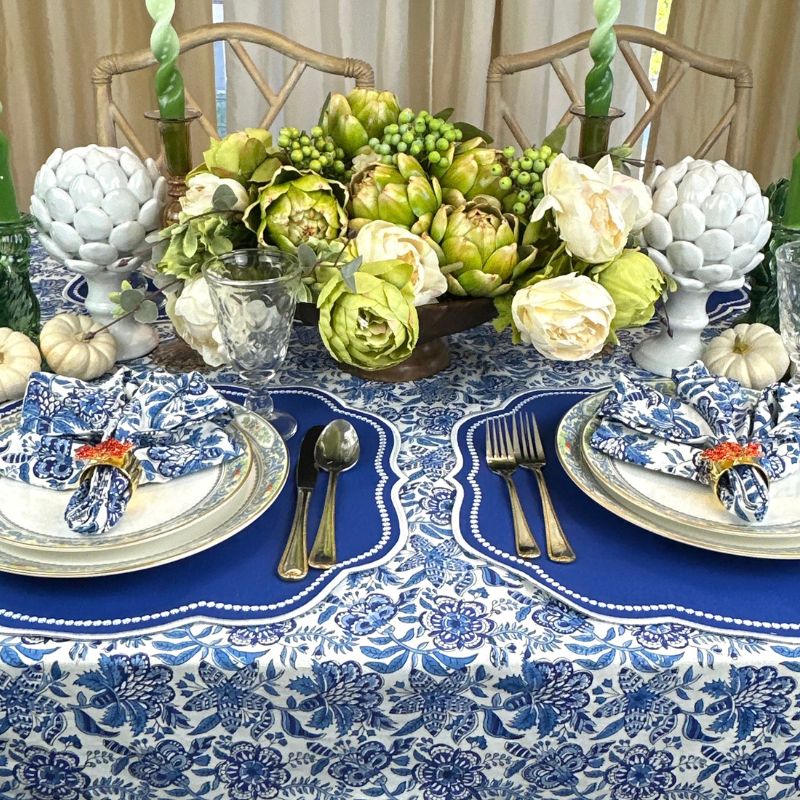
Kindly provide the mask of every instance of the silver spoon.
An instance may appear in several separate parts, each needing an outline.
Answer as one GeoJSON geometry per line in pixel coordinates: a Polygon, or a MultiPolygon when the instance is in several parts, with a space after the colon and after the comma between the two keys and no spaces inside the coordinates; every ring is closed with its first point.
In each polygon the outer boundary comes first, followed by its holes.
{"type": "Polygon", "coordinates": [[[358,460],[360,452],[360,446],[356,429],[344,419],[337,419],[327,425],[318,438],[315,449],[315,460],[318,468],[330,472],[322,516],[308,560],[310,566],[321,569],[328,569],[336,564],[335,521],[335,494],[338,475],[354,466],[358,460]]]}

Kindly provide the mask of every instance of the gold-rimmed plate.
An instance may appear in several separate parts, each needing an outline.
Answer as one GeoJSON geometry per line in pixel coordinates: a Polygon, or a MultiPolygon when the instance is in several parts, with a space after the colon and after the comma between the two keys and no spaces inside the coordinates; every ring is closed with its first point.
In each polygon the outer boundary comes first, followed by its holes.
{"type": "Polygon", "coordinates": [[[603,394],[581,401],[581,414],[586,419],[581,436],[583,457],[597,480],[608,492],[629,506],[643,511],[651,517],[668,519],[683,526],[732,537],[768,537],[778,539],[800,537],[800,514],[796,500],[800,493],[800,472],[771,483],[769,508],[765,521],[749,523],[739,519],[724,509],[708,486],[693,481],[659,472],[613,458],[591,447],[591,438],[599,423],[597,412],[604,398],[603,394]]]}
{"type": "MultiPolygon", "coordinates": [[[[243,448],[241,455],[220,465],[163,483],[151,483],[140,486],[119,523],[105,533],[89,536],[70,530],[64,519],[64,513],[71,491],[58,491],[0,477],[0,544],[42,551],[91,551],[141,545],[170,533],[184,524],[201,521],[219,507],[229,502],[242,487],[252,466],[252,445],[241,429],[241,421],[234,420],[228,429],[243,448]]],[[[0,434],[12,429],[19,425],[19,411],[0,419],[0,434]]]]}
{"type": "Polygon", "coordinates": [[[267,421],[249,412],[242,411],[237,414],[237,426],[242,436],[247,440],[251,454],[250,469],[234,494],[198,519],[185,518],[181,524],[173,526],[162,535],[138,544],[115,548],[49,551],[20,547],[6,541],[0,541],[0,570],[19,574],[46,577],[90,577],[116,574],[150,568],[178,560],[211,547],[238,533],[274,503],[286,482],[289,466],[288,452],[281,438],[267,421]]]}
{"type": "MultiPolygon", "coordinates": [[[[559,425],[556,441],[559,460],[567,475],[587,496],[612,513],[648,531],[685,544],[717,552],[750,557],[777,559],[800,559],[800,535],[763,536],[751,531],[746,535],[732,535],[711,530],[707,527],[686,525],[677,519],[675,509],[669,509],[662,515],[653,514],[645,504],[629,505],[613,494],[597,478],[585,458],[583,441],[586,427],[593,417],[603,396],[594,395],[581,401],[568,411],[559,425]]],[[[693,482],[673,477],[672,481],[686,483],[691,487],[693,482]]],[[[698,491],[710,491],[705,487],[696,485],[698,491]]],[[[639,468],[642,473],[649,471],[639,468]]]]}

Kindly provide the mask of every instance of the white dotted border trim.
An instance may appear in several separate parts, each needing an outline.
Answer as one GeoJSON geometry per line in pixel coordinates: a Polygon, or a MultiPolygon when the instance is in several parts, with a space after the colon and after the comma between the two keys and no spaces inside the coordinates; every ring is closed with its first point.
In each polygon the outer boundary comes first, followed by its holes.
{"type": "MultiPolygon", "coordinates": [[[[404,545],[408,536],[408,524],[399,494],[409,479],[397,464],[402,437],[393,423],[372,412],[353,409],[325,390],[309,387],[277,387],[269,392],[273,395],[304,395],[321,401],[334,411],[367,424],[377,432],[379,441],[374,464],[379,479],[374,494],[382,526],[382,537],[370,550],[320,573],[318,578],[291,598],[270,604],[233,604],[202,600],[163,611],[123,618],[88,620],[63,619],[22,614],[0,607],[0,617],[34,624],[87,629],[144,623],[171,619],[195,611],[206,609],[225,611],[263,613],[293,606],[284,614],[257,620],[235,620],[201,616],[180,620],[187,623],[199,621],[240,626],[279,621],[298,615],[323,599],[349,574],[379,566],[389,561],[404,545]],[[391,433],[392,445],[388,460],[390,469],[395,479],[390,491],[390,502],[394,509],[398,527],[397,541],[376,560],[368,560],[380,553],[389,543],[392,533],[392,520],[384,498],[385,488],[390,479],[383,463],[388,443],[387,429],[391,433]],[[296,606],[298,601],[313,594],[306,602],[296,606]],[[327,583],[318,593],[314,590],[327,583]]],[[[166,627],[162,625],[154,628],[129,630],[102,634],[103,638],[119,638],[156,632],[166,627]]],[[[225,384],[214,384],[215,388],[233,396],[241,396],[245,394],[241,387],[225,384]]],[[[15,635],[28,633],[16,627],[2,629],[5,632],[15,635]]],[[[8,413],[20,406],[21,401],[3,407],[2,413],[8,413]]],[[[32,628],[29,633],[46,636],[48,632],[32,628]]],[[[76,635],[59,630],[56,635],[71,637],[76,635]]]]}
{"type": "MultiPolygon", "coordinates": [[[[780,623],[734,617],[706,612],[677,604],[667,603],[635,605],[610,603],[583,595],[569,588],[551,576],[539,564],[524,560],[495,546],[481,535],[477,524],[482,494],[476,478],[480,461],[474,442],[475,431],[489,418],[511,416],[532,401],[569,392],[588,396],[595,393],[584,388],[566,388],[549,391],[533,390],[513,396],[498,408],[467,415],[455,425],[451,434],[451,443],[456,455],[456,464],[445,479],[455,488],[456,496],[453,508],[452,525],[454,536],[465,549],[485,557],[494,558],[496,562],[545,589],[549,589],[567,604],[584,612],[597,610],[640,612],[678,612],[709,623],[724,623],[748,626],[755,629],[794,631],[800,632],[800,623],[780,623]],[[466,502],[464,489],[457,477],[466,465],[458,440],[461,428],[466,426],[466,446],[471,460],[466,479],[473,491],[474,501],[469,513],[469,532],[483,547],[478,549],[464,538],[460,527],[461,506],[466,502]],[[532,576],[528,570],[533,570],[537,576],[532,576]]],[[[637,623],[674,622],[685,625],[690,621],[677,617],[663,617],[634,619],[609,616],[604,618],[616,623],[637,623]]],[[[717,632],[734,633],[729,629],[717,628],[706,626],[717,632]]],[[[740,634],[753,634],[753,631],[739,631],[740,634]]],[[[780,637],[781,642],[789,641],[788,637],[780,637]]]]}

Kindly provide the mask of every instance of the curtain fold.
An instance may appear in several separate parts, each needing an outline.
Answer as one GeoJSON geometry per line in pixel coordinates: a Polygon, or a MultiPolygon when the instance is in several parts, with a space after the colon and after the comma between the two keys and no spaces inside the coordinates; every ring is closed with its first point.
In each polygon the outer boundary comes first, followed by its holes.
{"type": "MultiPolygon", "coordinates": [[[[0,95],[4,108],[0,123],[10,140],[15,181],[20,208],[27,209],[35,172],[54,148],[79,146],[95,141],[94,87],[91,82],[91,72],[96,60],[106,54],[132,51],[148,46],[152,24],[143,0],[3,0],[0,4],[0,27],[4,45],[0,50],[0,95]]],[[[154,68],[114,78],[114,97],[128,116],[137,133],[156,152],[158,139],[154,124],[142,118],[143,113],[156,107],[153,83],[155,72],[154,68]]],[[[180,62],[187,84],[207,113],[214,113],[213,54],[209,46],[185,55],[180,62]]],[[[211,0],[179,0],[173,24],[180,33],[211,21],[211,0]]],[[[196,135],[198,150],[206,136],[196,135]]]]}
{"type": "MultiPolygon", "coordinates": [[[[744,163],[735,166],[751,171],[762,186],[790,172],[792,155],[800,148],[796,134],[800,111],[800,8],[796,0],[673,0],[667,34],[676,41],[710,55],[736,59],[751,65],[754,79],[747,130],[747,145],[744,163]]],[[[692,70],[683,79],[666,104],[663,118],[653,132],[652,155],[671,164],[695,150],[713,128],[733,99],[733,84],[692,70]]],[[[712,158],[724,158],[726,138],[725,134],[709,153],[712,158]]],[[[670,71],[667,65],[661,80],[669,79],[670,71]]]]}
{"type": "MultiPolygon", "coordinates": [[[[431,0],[279,0],[255,5],[251,0],[224,0],[225,21],[251,22],[279,32],[303,44],[332,54],[361,58],[374,66],[377,87],[394,90],[403,105],[436,111],[453,105],[455,118],[482,126],[487,72],[492,56],[544,47],[595,25],[592,0],[431,0]]],[[[518,111],[518,117],[532,139],[539,141],[557,123],[568,103],[567,96],[551,69],[541,68],[522,75],[509,76],[504,83],[505,95],[518,111]]],[[[287,120],[300,127],[311,126],[328,91],[347,91],[352,84],[340,78],[306,71],[275,124],[275,130],[287,120]]],[[[266,103],[235,57],[228,50],[228,127],[233,130],[257,123],[266,108],[266,103]]],[[[614,102],[625,110],[629,118],[617,124],[620,142],[644,107],[644,99],[621,56],[615,61],[616,84],[614,102]]],[[[253,45],[247,48],[275,90],[282,84],[290,68],[283,58],[253,45]]],[[[652,27],[655,20],[656,0],[623,3],[620,23],[652,27]]],[[[588,53],[568,59],[565,64],[576,83],[580,86],[590,65],[588,53]]],[[[650,51],[638,53],[647,70],[650,51]]]]}

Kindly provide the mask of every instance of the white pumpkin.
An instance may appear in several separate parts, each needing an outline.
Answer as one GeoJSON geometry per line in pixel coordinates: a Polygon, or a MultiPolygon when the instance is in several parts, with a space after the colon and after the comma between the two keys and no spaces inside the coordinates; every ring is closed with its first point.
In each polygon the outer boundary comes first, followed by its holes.
{"type": "Polygon", "coordinates": [[[87,380],[91,380],[107,372],[115,363],[117,348],[115,339],[107,330],[97,333],[90,339],[85,338],[88,333],[98,330],[102,326],[94,323],[90,316],[65,313],[50,319],[42,328],[40,342],[42,354],[55,374],[87,380]]]}
{"type": "Polygon", "coordinates": [[[27,336],[22,333],[3,326],[0,330],[0,401],[12,400],[21,398],[24,394],[30,374],[40,369],[41,365],[41,358],[38,348],[27,336]]]}
{"type": "Polygon", "coordinates": [[[769,326],[759,323],[741,324],[727,330],[709,343],[704,352],[703,361],[711,373],[736,380],[746,387],[760,390],[779,380],[785,375],[790,363],[790,359],[780,335],[769,326]]]}

